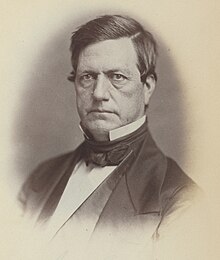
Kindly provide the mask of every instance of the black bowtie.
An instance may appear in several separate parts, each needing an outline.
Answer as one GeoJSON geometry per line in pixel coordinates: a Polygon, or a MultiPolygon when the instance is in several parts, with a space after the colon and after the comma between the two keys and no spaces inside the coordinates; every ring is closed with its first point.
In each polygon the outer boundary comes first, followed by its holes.
{"type": "Polygon", "coordinates": [[[120,164],[129,154],[141,141],[145,135],[148,131],[147,124],[147,120],[142,126],[132,133],[121,138],[117,139],[113,141],[96,141],[86,138],[83,144],[83,156],[87,165],[90,163],[101,166],[101,167],[108,166],[112,166],[120,164]]]}

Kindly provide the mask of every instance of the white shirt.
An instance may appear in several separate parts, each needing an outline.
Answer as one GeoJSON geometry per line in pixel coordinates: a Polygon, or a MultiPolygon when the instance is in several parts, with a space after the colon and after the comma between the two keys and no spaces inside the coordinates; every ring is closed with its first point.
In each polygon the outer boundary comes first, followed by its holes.
{"type": "MultiPolygon", "coordinates": [[[[52,237],[73,214],[82,204],[97,188],[113,171],[117,166],[107,166],[103,167],[92,165],[86,165],[83,159],[77,163],[69,180],[62,195],[57,207],[52,217],[51,218],[47,228],[49,233],[52,237]]],[[[129,134],[136,130],[145,122],[146,116],[143,117],[134,122],[119,128],[110,131],[109,135],[110,141],[111,141],[129,134]]],[[[87,228],[88,232],[87,231],[88,236],[92,234],[93,229],[93,225],[90,225],[90,228],[87,228]]]]}

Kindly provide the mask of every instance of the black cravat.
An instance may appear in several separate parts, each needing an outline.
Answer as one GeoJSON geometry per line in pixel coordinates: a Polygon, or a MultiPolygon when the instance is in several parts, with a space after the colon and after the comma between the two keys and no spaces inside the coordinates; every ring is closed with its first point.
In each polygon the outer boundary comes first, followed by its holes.
{"type": "Polygon", "coordinates": [[[90,163],[94,163],[95,164],[103,167],[108,165],[109,166],[118,165],[141,141],[144,137],[145,135],[148,131],[147,124],[147,120],[142,126],[132,133],[121,138],[119,138],[113,141],[96,141],[89,139],[86,138],[84,143],[83,144],[83,156],[87,165],[90,163]]]}

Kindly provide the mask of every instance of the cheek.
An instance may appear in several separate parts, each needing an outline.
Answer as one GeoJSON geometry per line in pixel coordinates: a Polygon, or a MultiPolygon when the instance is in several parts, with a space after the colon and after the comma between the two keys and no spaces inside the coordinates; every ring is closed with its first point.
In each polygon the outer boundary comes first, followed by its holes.
{"type": "Polygon", "coordinates": [[[86,110],[86,108],[90,106],[91,100],[91,95],[86,91],[77,91],[76,89],[76,101],[79,112],[80,113],[81,113],[86,110]]]}
{"type": "Polygon", "coordinates": [[[119,99],[118,104],[120,106],[122,115],[123,116],[130,118],[137,116],[138,114],[143,112],[144,108],[144,93],[142,88],[144,88],[141,85],[139,89],[135,89],[135,91],[132,91],[123,95],[123,98],[119,99]]]}
{"type": "Polygon", "coordinates": [[[129,107],[133,108],[134,110],[137,107],[142,106],[144,102],[144,93],[143,86],[141,85],[139,86],[134,87],[136,88],[132,88],[128,93],[128,91],[122,94],[123,96],[123,101],[124,99],[123,105],[129,107]]]}
{"type": "Polygon", "coordinates": [[[88,110],[86,106],[87,103],[80,99],[78,99],[77,102],[77,109],[80,120],[82,121],[86,120],[87,116],[87,110],[88,110]]]}

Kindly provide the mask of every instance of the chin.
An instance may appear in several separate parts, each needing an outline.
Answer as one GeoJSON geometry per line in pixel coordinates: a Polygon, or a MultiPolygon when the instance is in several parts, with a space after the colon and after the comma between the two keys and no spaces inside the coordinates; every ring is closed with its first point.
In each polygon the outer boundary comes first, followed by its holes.
{"type": "Polygon", "coordinates": [[[120,127],[116,124],[111,122],[111,123],[100,120],[99,120],[95,122],[92,122],[92,124],[88,125],[88,129],[87,127],[88,130],[99,131],[108,132],[118,127],[120,127]]]}
{"type": "Polygon", "coordinates": [[[85,128],[94,136],[95,135],[105,135],[109,133],[109,131],[110,131],[117,128],[121,126],[119,123],[115,122],[108,122],[104,120],[94,120],[90,122],[87,122],[87,124],[85,124],[85,128]]]}

